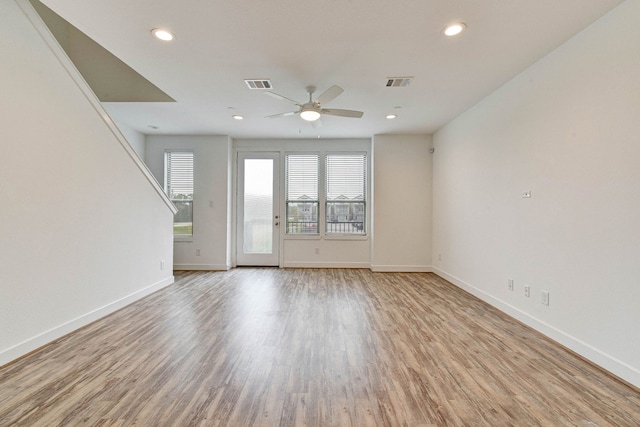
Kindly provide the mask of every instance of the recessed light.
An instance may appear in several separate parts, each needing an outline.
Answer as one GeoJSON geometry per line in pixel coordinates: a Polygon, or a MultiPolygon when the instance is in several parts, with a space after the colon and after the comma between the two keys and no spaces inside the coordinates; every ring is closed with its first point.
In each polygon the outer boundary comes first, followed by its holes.
{"type": "Polygon", "coordinates": [[[242,120],[245,118],[241,115],[233,115],[232,118],[236,120],[242,120]]]}
{"type": "Polygon", "coordinates": [[[174,39],[175,35],[171,32],[167,30],[163,29],[156,28],[151,31],[154,36],[159,39],[165,41],[170,41],[174,39]]]}
{"type": "Polygon", "coordinates": [[[147,127],[151,129],[155,130],[159,129],[159,127],[154,125],[148,125],[147,127]]]}
{"type": "Polygon", "coordinates": [[[389,114],[385,116],[387,117],[386,118],[391,120],[392,119],[398,118],[397,117],[397,115],[395,114],[389,114]]]}
{"type": "Polygon", "coordinates": [[[466,29],[466,25],[463,23],[457,22],[459,23],[454,23],[447,26],[443,31],[443,33],[447,36],[454,36],[459,34],[466,29]]]}

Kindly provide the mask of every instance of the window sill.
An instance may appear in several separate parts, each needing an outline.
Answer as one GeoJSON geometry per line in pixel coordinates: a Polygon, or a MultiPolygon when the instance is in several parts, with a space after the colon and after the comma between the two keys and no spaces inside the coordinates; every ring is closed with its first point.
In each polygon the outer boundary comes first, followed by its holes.
{"type": "Polygon", "coordinates": [[[174,242],[193,242],[193,237],[192,235],[190,236],[174,236],[174,242]]]}
{"type": "Polygon", "coordinates": [[[368,235],[360,235],[338,234],[329,234],[321,235],[318,234],[314,235],[285,235],[283,240],[331,240],[354,241],[365,241],[369,240],[368,235]]]}
{"type": "Polygon", "coordinates": [[[369,240],[369,238],[367,234],[361,235],[339,234],[326,234],[322,237],[326,240],[345,240],[364,241],[369,240]]]}
{"type": "Polygon", "coordinates": [[[320,240],[321,236],[318,234],[285,234],[284,239],[287,240],[320,240]]]}

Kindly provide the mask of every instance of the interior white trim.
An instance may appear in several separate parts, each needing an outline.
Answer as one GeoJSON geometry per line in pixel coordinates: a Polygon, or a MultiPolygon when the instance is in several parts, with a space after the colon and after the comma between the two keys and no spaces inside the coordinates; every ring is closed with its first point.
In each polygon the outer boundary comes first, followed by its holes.
{"type": "Polygon", "coordinates": [[[620,378],[636,387],[640,387],[640,371],[629,365],[546,323],[481,290],[470,284],[434,266],[433,272],[439,276],[496,308],[539,332],[620,378]]]}
{"type": "Polygon", "coordinates": [[[145,164],[140,158],[108,114],[90,87],[79,72],[75,66],[28,0],[15,0],[30,22],[67,73],[86,98],[92,107],[101,118],[133,162],[144,175],[147,180],[162,199],[169,209],[175,214],[178,210],[168,198],[160,185],[156,180],[145,164]]]}
{"type": "Polygon", "coordinates": [[[27,354],[68,334],[104,317],[153,293],[161,289],[174,283],[174,275],[162,280],[96,309],[82,315],[46,331],[32,337],[20,343],[0,352],[0,367],[27,354]]]}
{"type": "Polygon", "coordinates": [[[426,273],[433,272],[433,267],[430,265],[371,265],[371,271],[376,272],[414,272],[419,273],[423,272],[426,273]]]}
{"type": "Polygon", "coordinates": [[[283,267],[286,268],[344,268],[365,269],[369,269],[371,264],[363,262],[348,263],[332,262],[286,262],[283,267]]]}
{"type": "Polygon", "coordinates": [[[230,265],[222,264],[174,264],[174,271],[187,271],[191,270],[196,271],[226,271],[232,268],[230,265]]]}

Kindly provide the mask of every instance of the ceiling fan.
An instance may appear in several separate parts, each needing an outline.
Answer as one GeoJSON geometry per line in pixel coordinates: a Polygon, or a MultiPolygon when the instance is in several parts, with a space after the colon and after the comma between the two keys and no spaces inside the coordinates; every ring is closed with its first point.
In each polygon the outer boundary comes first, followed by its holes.
{"type": "Polygon", "coordinates": [[[292,103],[299,107],[299,111],[287,112],[268,116],[265,118],[273,118],[284,117],[299,114],[302,119],[312,122],[318,120],[322,114],[345,117],[360,118],[363,116],[363,112],[354,110],[338,109],[332,109],[322,108],[322,106],[330,102],[342,93],[343,89],[335,85],[329,88],[314,100],[311,98],[316,89],[315,86],[309,86],[305,88],[309,95],[309,101],[303,104],[278,94],[269,91],[265,92],[267,94],[278,99],[284,100],[292,103]]]}

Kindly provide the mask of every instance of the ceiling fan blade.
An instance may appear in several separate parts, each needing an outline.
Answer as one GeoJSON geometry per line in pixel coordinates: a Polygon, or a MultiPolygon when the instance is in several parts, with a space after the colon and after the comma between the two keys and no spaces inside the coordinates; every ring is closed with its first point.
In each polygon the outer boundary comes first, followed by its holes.
{"type": "Polygon", "coordinates": [[[332,86],[320,95],[315,101],[321,105],[327,104],[338,96],[344,91],[341,87],[335,85],[333,86],[332,86]]]}
{"type": "Polygon", "coordinates": [[[275,93],[274,92],[266,91],[264,93],[277,99],[284,100],[292,103],[300,107],[303,106],[297,102],[291,99],[275,93]]]}
{"type": "Polygon", "coordinates": [[[298,113],[297,111],[293,112],[289,112],[281,113],[273,115],[267,116],[264,118],[274,118],[285,117],[294,115],[298,113]]]}
{"type": "Polygon", "coordinates": [[[353,110],[337,109],[322,109],[322,113],[324,114],[345,117],[356,118],[360,118],[362,117],[364,113],[360,111],[353,110]]]}

